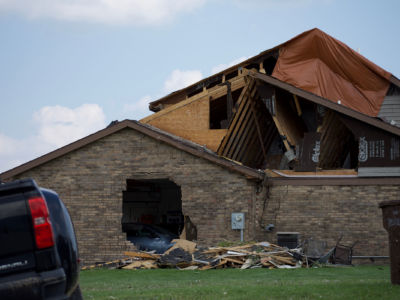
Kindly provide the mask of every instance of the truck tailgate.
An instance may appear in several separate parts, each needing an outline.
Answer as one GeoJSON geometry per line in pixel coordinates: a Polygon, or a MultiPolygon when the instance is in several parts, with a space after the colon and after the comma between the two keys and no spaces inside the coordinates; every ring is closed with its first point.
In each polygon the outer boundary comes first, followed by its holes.
{"type": "Polygon", "coordinates": [[[0,239],[1,243],[0,248],[0,275],[25,269],[34,268],[35,264],[34,254],[34,242],[32,236],[32,221],[29,213],[27,209],[26,201],[23,192],[11,191],[9,190],[5,191],[0,189],[0,239]]]}

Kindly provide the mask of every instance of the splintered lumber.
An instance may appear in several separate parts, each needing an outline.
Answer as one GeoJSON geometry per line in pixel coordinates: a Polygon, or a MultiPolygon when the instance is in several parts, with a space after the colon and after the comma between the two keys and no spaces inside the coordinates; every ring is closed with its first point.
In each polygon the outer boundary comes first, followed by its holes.
{"type": "Polygon", "coordinates": [[[241,267],[241,269],[245,269],[250,268],[253,264],[254,263],[252,258],[248,258],[248,260],[247,258],[245,262],[241,267]]]}
{"type": "Polygon", "coordinates": [[[257,245],[260,244],[255,242],[253,243],[249,243],[244,245],[232,247],[229,247],[229,250],[233,251],[237,250],[246,249],[252,247],[253,245],[257,245]]]}
{"type": "Polygon", "coordinates": [[[179,248],[191,254],[193,254],[196,250],[196,248],[197,244],[193,242],[187,240],[181,239],[175,239],[170,242],[174,244],[174,245],[165,252],[165,254],[168,254],[175,249],[179,248]]]}
{"type": "Polygon", "coordinates": [[[208,265],[200,268],[200,270],[206,270],[211,269],[220,268],[225,265],[226,265],[228,261],[224,259],[222,259],[218,264],[214,265],[208,265]]]}
{"type": "Polygon", "coordinates": [[[238,264],[243,265],[245,262],[235,258],[229,257],[224,257],[224,259],[228,261],[229,262],[230,262],[238,264]]]}
{"type": "Polygon", "coordinates": [[[292,261],[294,260],[291,258],[284,257],[278,256],[274,256],[274,260],[285,263],[285,264],[294,265],[292,266],[296,265],[296,263],[292,261]]]}
{"type": "Polygon", "coordinates": [[[207,250],[203,251],[204,254],[211,254],[216,253],[214,254],[225,252],[223,251],[227,251],[228,250],[224,250],[227,248],[219,247],[213,247],[215,248],[210,248],[207,250]]]}
{"type": "Polygon", "coordinates": [[[131,257],[139,258],[144,259],[152,259],[156,260],[161,256],[157,254],[152,254],[145,252],[127,251],[123,253],[125,254],[124,255],[131,257]]]}
{"type": "Polygon", "coordinates": [[[189,266],[184,268],[180,268],[180,270],[197,270],[199,267],[195,265],[191,265],[193,266],[189,266]]]}
{"type": "Polygon", "coordinates": [[[156,261],[152,260],[144,260],[140,261],[135,261],[121,268],[124,269],[154,269],[158,268],[156,261]]]}
{"type": "Polygon", "coordinates": [[[302,265],[303,256],[299,254],[300,249],[291,250],[266,242],[255,243],[250,243],[243,245],[228,247],[196,248],[196,243],[181,239],[173,240],[174,246],[169,249],[163,254],[159,255],[140,251],[130,251],[124,253],[130,258],[119,268],[131,269],[174,268],[190,270],[205,270],[221,268],[239,268],[244,269],[265,267],[268,268],[297,268],[302,266],[306,267],[307,264],[302,265]]]}
{"type": "Polygon", "coordinates": [[[303,115],[302,114],[302,112],[299,101],[298,100],[297,95],[293,94],[293,96],[296,108],[298,115],[299,116],[303,115]]]}

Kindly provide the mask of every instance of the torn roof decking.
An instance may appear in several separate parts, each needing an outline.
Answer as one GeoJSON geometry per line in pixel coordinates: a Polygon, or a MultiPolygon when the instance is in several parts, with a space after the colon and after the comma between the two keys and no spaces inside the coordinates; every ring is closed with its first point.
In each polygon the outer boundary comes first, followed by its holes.
{"type": "Polygon", "coordinates": [[[254,168],[261,168],[267,157],[268,150],[274,138],[278,133],[266,108],[258,97],[256,82],[254,79],[249,78],[248,83],[243,90],[238,100],[237,108],[229,125],[227,133],[218,148],[217,154],[235,160],[254,168]]]}
{"type": "MultiPolygon", "coordinates": [[[[197,83],[189,87],[173,93],[150,104],[150,109],[158,112],[141,120],[154,126],[205,146],[222,156],[235,160],[252,167],[261,167],[266,160],[268,148],[278,133],[287,151],[303,143],[305,129],[300,128],[304,122],[286,105],[292,101],[280,96],[283,90],[292,95],[296,105],[296,109],[300,117],[301,109],[298,98],[304,99],[333,110],[399,136],[400,130],[394,126],[400,117],[400,102],[394,111],[391,97],[384,97],[388,92],[390,84],[395,87],[400,82],[389,73],[374,64],[344,44],[317,29],[313,29],[297,36],[289,41],[197,83]],[[234,111],[234,124],[217,131],[210,120],[212,101],[224,94],[228,98],[226,86],[220,86],[225,82],[230,82],[232,90],[238,89],[238,81],[241,89],[247,74],[256,80],[258,85],[264,84],[276,90],[276,104],[277,114],[272,116],[274,126],[270,126],[267,114],[262,114],[258,108],[254,113],[254,106],[260,102],[257,96],[245,97],[246,103],[240,106],[238,111],[234,111]],[[304,75],[298,64],[308,70],[304,75]],[[313,83],[309,86],[302,86],[309,81],[313,83]],[[323,80],[317,76],[329,78],[329,80],[323,80]],[[382,121],[376,118],[377,115],[382,116],[382,121]],[[341,97],[342,101],[337,101],[336,97],[341,97]],[[203,102],[196,107],[195,102],[203,102]],[[270,127],[277,127],[272,131],[270,127]],[[314,58],[317,63],[311,62],[314,58]],[[317,85],[322,81],[322,86],[317,85]],[[364,71],[358,74],[358,70],[364,71]]],[[[331,167],[344,159],[342,155],[334,156],[338,159],[327,159],[327,153],[324,149],[323,166],[331,167]]],[[[334,141],[328,140],[326,131],[323,135],[323,146],[336,145],[334,141]]],[[[351,135],[341,134],[344,140],[349,140],[351,135]]],[[[343,142],[337,136],[336,141],[343,142]]],[[[335,123],[342,126],[341,121],[335,123]]],[[[341,149],[347,151],[342,144],[341,149]]],[[[332,129],[328,136],[332,136],[332,129]]]]}
{"type": "MultiPolygon", "coordinates": [[[[276,136],[280,137],[287,151],[295,148],[297,153],[304,137],[304,133],[310,130],[304,127],[304,120],[300,116],[306,102],[322,106],[337,113],[331,115],[337,117],[324,121],[329,123],[322,128],[321,143],[321,161],[316,165],[320,168],[341,168],[350,150],[353,162],[355,158],[352,135],[336,115],[344,115],[361,121],[375,127],[399,136],[400,128],[388,124],[380,120],[355,111],[349,108],[308,92],[267,75],[253,70],[244,69],[239,76],[230,79],[232,89],[240,91],[234,110],[233,117],[226,130],[217,130],[209,128],[209,111],[211,102],[227,93],[226,86],[215,86],[172,106],[168,107],[141,120],[154,126],[207,147],[221,156],[241,163],[252,168],[277,168],[278,164],[270,163],[271,158],[267,153],[276,136]],[[274,106],[277,114],[270,114],[260,99],[260,91],[256,91],[261,87],[272,91],[276,97],[274,106]],[[202,106],[193,112],[189,107],[201,102],[202,106]],[[203,130],[187,130],[199,124],[203,124],[203,130]],[[291,102],[295,103],[295,109],[290,109],[291,102]],[[335,155],[331,156],[332,150],[335,155]]],[[[354,161],[350,166],[354,167],[354,161]]]]}
{"type": "Polygon", "coordinates": [[[203,88],[216,85],[239,70],[246,68],[255,69],[264,74],[276,76],[286,82],[336,103],[338,100],[352,109],[374,117],[378,114],[378,110],[383,100],[383,94],[390,83],[400,88],[400,80],[365,58],[344,44],[321,31],[316,28],[299,35],[288,41],[269,50],[263,52],[245,61],[198,82],[188,87],[172,93],[156,101],[151,102],[149,106],[150,110],[157,111],[179,102],[196,93],[201,92],[203,88]],[[307,67],[308,74],[302,73],[304,69],[299,65],[310,63],[307,67]],[[376,91],[376,82],[380,82],[380,88],[376,91]],[[328,82],[323,80],[323,76],[331,78],[328,82]],[[342,61],[346,61],[348,65],[339,62],[342,61]],[[331,79],[336,82],[333,87],[331,79]],[[310,80],[313,86],[308,86],[310,80]],[[323,86],[318,86],[321,80],[323,86]],[[317,74],[322,72],[322,77],[317,74]],[[364,70],[361,74],[358,70],[364,70]],[[361,99],[361,103],[356,103],[361,99]]]}
{"type": "Polygon", "coordinates": [[[371,117],[344,106],[340,104],[335,103],[329,100],[319,96],[286,83],[267,75],[256,72],[249,71],[249,76],[262,81],[273,86],[280,88],[300,97],[310,101],[317,104],[324,106],[337,112],[358,120],[378,128],[396,135],[400,136],[400,128],[393,126],[378,119],[373,117],[371,117]]]}
{"type": "Polygon", "coordinates": [[[216,152],[218,147],[226,133],[226,126],[228,114],[227,108],[228,104],[228,88],[233,101],[236,102],[244,86],[246,85],[245,78],[247,71],[242,74],[229,80],[229,89],[227,85],[218,85],[204,91],[187,99],[151,115],[140,120],[140,122],[148,124],[186,139],[205,146],[210,149],[216,152]],[[224,116],[219,119],[214,115],[215,111],[217,116],[222,113],[224,116]],[[220,121],[224,121],[225,126],[220,126],[220,121]]]}
{"type": "MultiPolygon", "coordinates": [[[[182,107],[186,106],[194,102],[199,100],[204,99],[211,97],[212,99],[216,99],[224,95],[226,95],[227,91],[227,85],[217,85],[210,88],[204,89],[199,93],[190,97],[181,100],[173,105],[169,106],[166,108],[148,116],[139,121],[143,123],[148,123],[182,107]]],[[[243,88],[246,83],[245,80],[245,76],[249,73],[245,70],[230,80],[231,86],[231,90],[232,92],[240,88],[243,88]]]]}

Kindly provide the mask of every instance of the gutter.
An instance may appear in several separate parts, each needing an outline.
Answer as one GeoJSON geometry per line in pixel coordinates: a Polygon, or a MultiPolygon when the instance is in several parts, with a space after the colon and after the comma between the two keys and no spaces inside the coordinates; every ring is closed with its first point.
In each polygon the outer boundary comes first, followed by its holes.
{"type": "Polygon", "coordinates": [[[283,177],[292,178],[356,178],[359,176],[357,175],[289,175],[281,172],[277,170],[270,170],[273,172],[283,177]]]}

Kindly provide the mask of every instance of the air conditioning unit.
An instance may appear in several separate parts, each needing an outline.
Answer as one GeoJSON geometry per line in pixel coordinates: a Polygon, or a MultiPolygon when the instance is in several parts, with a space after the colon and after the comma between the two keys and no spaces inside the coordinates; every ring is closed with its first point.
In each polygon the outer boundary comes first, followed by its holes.
{"type": "Polygon", "coordinates": [[[290,249],[293,249],[297,247],[299,243],[299,233],[297,232],[278,232],[277,235],[277,244],[282,247],[286,247],[290,249]]]}

